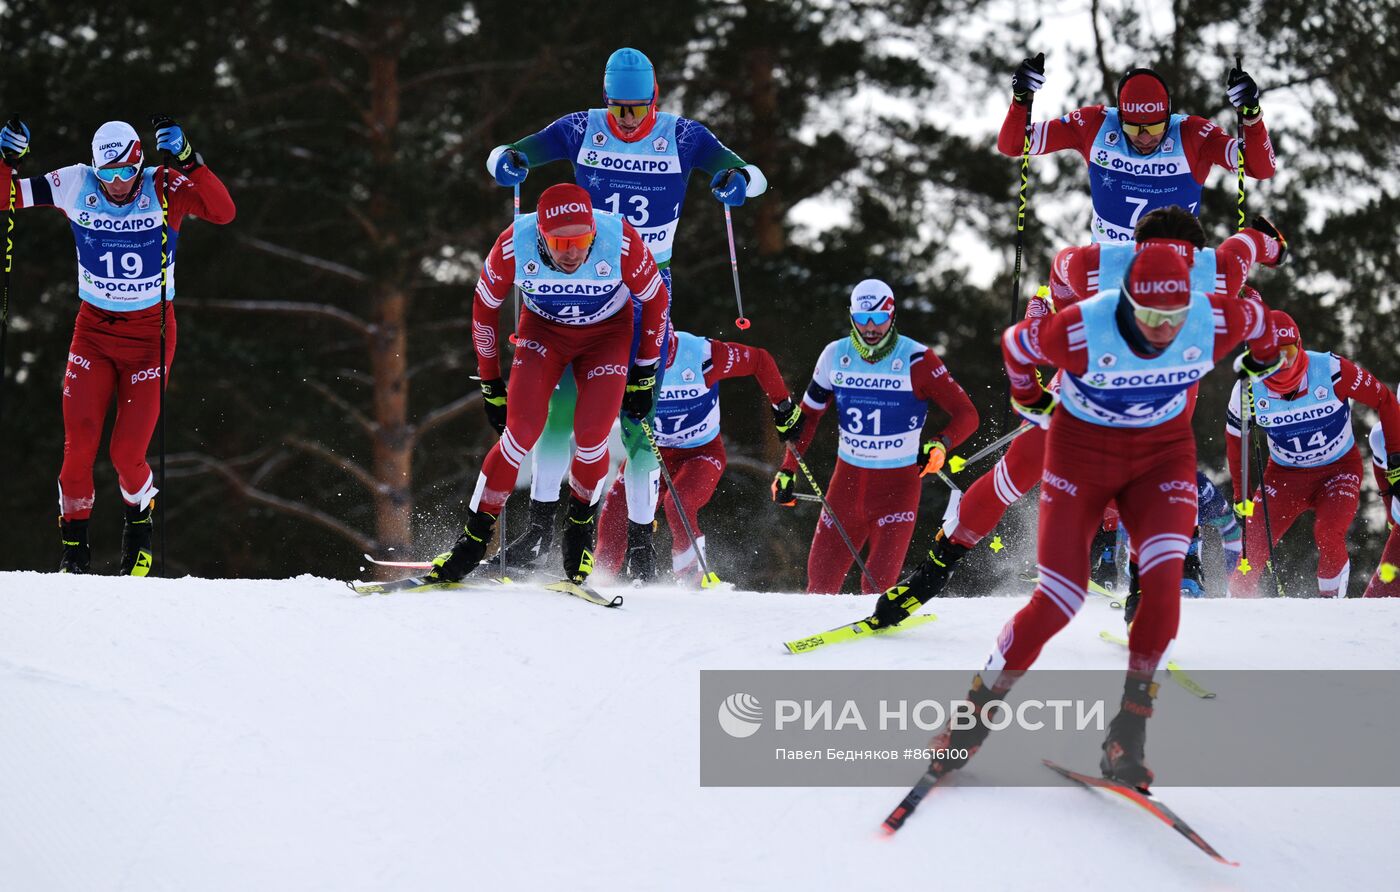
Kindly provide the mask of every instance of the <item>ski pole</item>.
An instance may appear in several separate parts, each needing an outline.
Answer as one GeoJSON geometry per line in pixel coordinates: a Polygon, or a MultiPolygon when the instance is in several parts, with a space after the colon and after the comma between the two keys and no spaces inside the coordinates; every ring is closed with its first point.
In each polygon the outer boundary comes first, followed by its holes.
{"type": "Polygon", "coordinates": [[[15,179],[17,172],[7,159],[4,162],[10,173],[10,182],[5,219],[5,259],[3,271],[3,282],[0,286],[0,422],[3,422],[4,392],[5,348],[8,326],[8,307],[14,248],[13,238],[16,195],[15,179]]]}
{"type": "Polygon", "coordinates": [[[663,458],[650,426],[646,419],[642,418],[639,423],[646,436],[681,519],[682,527],[695,553],[702,572],[701,588],[709,588],[720,583],[719,578],[709,570],[701,545],[695,532],[692,528],[684,505],[663,458]]]}
{"type": "Polygon", "coordinates": [[[974,464],[983,458],[1004,446],[1031,429],[1033,425],[1024,422],[1021,426],[1008,433],[1001,436],[967,459],[955,455],[949,457],[948,465],[951,472],[955,474],[959,473],[968,465],[974,464]]]}
{"type": "Polygon", "coordinates": [[[882,591],[865,564],[851,539],[826,499],[823,491],[812,473],[791,442],[785,442],[785,446],[791,454],[821,503],[825,514],[831,519],[833,525],[849,550],[863,577],[874,591],[882,591]]]}
{"type": "MultiPolygon", "coordinates": [[[[159,479],[157,490],[164,496],[166,447],[165,433],[166,425],[166,384],[168,372],[166,359],[169,250],[168,246],[169,226],[168,208],[169,168],[173,160],[170,151],[162,151],[162,186],[160,192],[162,220],[161,257],[161,280],[160,299],[161,307],[159,341],[158,421],[159,479]]],[[[154,575],[158,577],[163,576],[166,555],[165,542],[164,511],[160,511],[156,519],[160,557],[156,564],[154,575]]]]}
{"type": "Polygon", "coordinates": [[[747,330],[751,323],[744,315],[740,285],[737,267],[737,256],[732,224],[732,216],[730,206],[726,204],[724,208],[725,221],[728,240],[729,254],[738,314],[734,324],[741,330],[747,330]]]}
{"type": "MultiPolygon", "coordinates": [[[[1237,233],[1245,228],[1245,210],[1246,190],[1244,160],[1244,135],[1243,112],[1237,108],[1237,150],[1236,154],[1237,166],[1237,233]]],[[[1235,54],[1236,70],[1242,71],[1242,59],[1240,55],[1235,54]]]]}
{"type": "Polygon", "coordinates": [[[1237,568],[1241,574],[1247,574],[1251,569],[1248,560],[1248,522],[1253,513],[1253,504],[1249,481],[1249,438],[1251,434],[1249,406],[1250,390],[1252,386],[1246,377],[1240,376],[1240,393],[1238,410],[1240,421],[1240,489],[1243,499],[1235,505],[1236,513],[1241,519],[1245,527],[1241,542],[1241,556],[1237,568]]]}
{"type": "MultiPolygon", "coordinates": [[[[1016,221],[1015,254],[1013,268],[1009,323],[1008,327],[1015,325],[1019,301],[1019,285],[1024,249],[1024,233],[1028,204],[1029,182],[1029,163],[1033,130],[1032,119],[1034,92],[1026,90],[1026,116],[1023,137],[1023,150],[1021,158],[1020,179],[1016,221]]],[[[1006,427],[1010,417],[1010,382],[1008,378],[1006,389],[1002,422],[1002,428],[1006,427]]]]}
{"type": "MultiPolygon", "coordinates": [[[[1274,561],[1274,552],[1267,492],[1267,484],[1264,478],[1264,471],[1267,467],[1263,459],[1262,448],[1259,442],[1254,443],[1256,465],[1260,466],[1260,493],[1267,545],[1266,568],[1274,580],[1276,594],[1279,598],[1285,596],[1282,583],[1274,561]]],[[[1346,593],[1341,593],[1344,598],[1346,593]]]]}

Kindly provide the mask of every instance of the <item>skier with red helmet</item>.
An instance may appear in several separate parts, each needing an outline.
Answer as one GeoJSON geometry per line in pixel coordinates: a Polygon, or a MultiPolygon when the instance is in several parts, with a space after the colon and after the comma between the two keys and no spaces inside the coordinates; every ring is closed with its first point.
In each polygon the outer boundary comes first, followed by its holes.
{"type": "Polygon", "coordinates": [[[147,576],[152,568],[152,515],[158,487],[146,455],[159,415],[161,358],[159,347],[163,317],[165,326],[165,368],[168,376],[175,355],[176,325],[173,304],[162,309],[161,298],[174,302],[175,270],[181,226],[187,214],[218,225],[232,221],[236,208],[224,184],[205,164],[177,124],[167,116],[153,117],[157,150],[169,153],[169,166],[143,167],[142,143],[134,127],[123,121],[105,122],[92,136],[92,163],[63,166],[40,177],[15,179],[12,164],[29,153],[29,128],[17,116],[0,128],[0,147],[7,163],[0,164],[0,193],[18,209],[49,207],[63,212],[72,227],[77,249],[79,307],[65,373],[63,395],[64,457],[59,476],[60,529],[63,548],[60,572],[89,573],[91,554],[88,529],[95,496],[93,469],[106,415],[115,395],[117,410],[111,434],[110,453],[125,506],[120,575],[147,576]]]}
{"type": "MultiPolygon", "coordinates": [[[[767,181],[759,167],[745,162],[697,121],[658,110],[659,88],[653,64],[641,51],[624,47],[608,58],[603,79],[604,107],[565,115],[536,133],[492,149],[486,166],[500,186],[518,186],[533,168],[555,161],[570,161],[577,184],[588,191],[595,207],[623,216],[634,228],[653,254],[669,291],[672,286],[670,265],[675,236],[691,173],[697,169],[709,176],[712,195],[726,206],[737,206],[767,190],[767,181]]],[[[567,377],[551,401],[550,417],[532,456],[530,528],[508,546],[508,564],[525,567],[548,549],[561,482],[568,467],[574,393],[567,377]]],[[[621,426],[627,455],[625,475],[629,521],[628,571],[635,580],[649,580],[655,573],[651,537],[658,492],[659,468],[640,427],[625,417],[621,426]]]]}
{"type": "MultiPolygon", "coordinates": [[[[1204,117],[1173,113],[1170,92],[1162,77],[1149,68],[1133,68],[1118,83],[1115,106],[1092,105],[1031,126],[1030,155],[1040,155],[1070,149],[1080,152],[1088,165],[1093,208],[1092,239],[1097,242],[1132,242],[1135,224],[1147,211],[1176,204],[1199,216],[1203,186],[1213,166],[1236,170],[1238,140],[1204,117]]],[[[1246,72],[1232,67],[1227,79],[1227,97],[1243,117],[1244,173],[1256,179],[1269,179],[1275,172],[1274,151],[1261,115],[1259,87],[1246,72]]],[[[1002,154],[1019,158],[1023,151],[1031,98],[1044,84],[1044,54],[1022,60],[1012,77],[1013,99],[999,133],[997,147],[1002,154]]]]}
{"type": "Polygon", "coordinates": [[[1244,510],[1246,552],[1254,569],[1247,573],[1236,569],[1229,582],[1235,597],[1256,597],[1265,554],[1306,510],[1314,511],[1314,536],[1318,549],[1317,585],[1320,597],[1345,597],[1351,569],[1347,532],[1358,509],[1364,465],[1351,428],[1351,400],[1369,406],[1378,413],[1389,463],[1400,463],[1400,404],[1387,386],[1363,367],[1338,354],[1304,349],[1298,324],[1288,314],[1275,310],[1269,317],[1284,359],[1281,370],[1266,380],[1247,385],[1237,381],[1228,404],[1225,429],[1235,505],[1243,506],[1248,498],[1254,505],[1244,510]],[[1258,482],[1267,492],[1242,493],[1240,482],[1240,400],[1244,386],[1250,386],[1245,409],[1266,436],[1269,458],[1258,482]],[[1264,513],[1265,493],[1272,543],[1268,541],[1264,513]]]}
{"type": "MultiPolygon", "coordinates": [[[[1084,603],[1089,577],[1089,546],[1107,505],[1114,500],[1136,545],[1141,571],[1142,601],[1130,632],[1128,666],[1120,710],[1109,725],[1100,767],[1106,777],[1146,790],[1154,778],[1146,763],[1146,726],[1157,692],[1156,675],[1177,632],[1182,569],[1196,517],[1196,442],[1190,424],[1189,399],[1196,383],[1243,340],[1250,346],[1235,364],[1249,376],[1264,377],[1279,368],[1278,352],[1263,304],[1192,291],[1186,261],[1168,245],[1147,245],[1133,257],[1118,287],[1050,316],[1024,320],[1003,333],[1002,348],[1016,412],[1048,432],[1040,499],[1037,585],[1031,599],[1003,628],[985,668],[974,677],[967,697],[975,720],[941,732],[929,746],[939,752],[928,768],[937,778],[964,765],[990,732],[988,710],[1035,661],[1044,645],[1076,615],[1084,603]],[[1035,367],[1054,366],[1063,372],[1058,396],[1043,388],[1035,367]]],[[[899,585],[881,599],[897,600],[899,585]]]]}
{"type": "Polygon", "coordinates": [[[651,415],[669,294],[653,256],[631,224],[618,215],[594,210],[587,192],[575,184],[557,184],[543,191],[535,213],[521,215],[498,237],[485,262],[473,303],[473,336],[488,419],[501,435],[483,462],[464,530],[451,550],[438,556],[424,583],[457,582],[478,567],[524,460],[543,430],[551,392],[571,368],[578,396],[572,428],[577,445],[571,466],[564,539],[564,576],[581,585],[592,570],[597,504],[608,468],[608,435],[621,410],[634,421],[651,415]],[[498,328],[501,305],[517,283],[524,299],[508,387],[501,380],[498,328]],[[629,359],[634,339],[633,301],[642,305],[641,334],[634,357],[629,359]]]}

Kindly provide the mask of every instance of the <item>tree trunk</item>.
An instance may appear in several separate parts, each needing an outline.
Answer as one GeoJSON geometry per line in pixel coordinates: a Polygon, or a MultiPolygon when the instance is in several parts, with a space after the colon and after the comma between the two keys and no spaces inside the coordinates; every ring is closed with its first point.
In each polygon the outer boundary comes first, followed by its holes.
{"type": "MultiPolygon", "coordinates": [[[[771,123],[779,120],[777,84],[774,73],[774,53],[769,47],[759,47],[749,51],[747,62],[750,106],[755,125],[749,134],[751,142],[740,154],[748,155],[769,177],[775,176],[779,162],[779,137],[771,123]]],[[[755,226],[758,254],[769,257],[779,255],[785,248],[785,235],[783,224],[786,208],[778,189],[770,189],[755,205],[755,226]]],[[[749,21],[757,20],[755,12],[749,11],[749,21]]]]}

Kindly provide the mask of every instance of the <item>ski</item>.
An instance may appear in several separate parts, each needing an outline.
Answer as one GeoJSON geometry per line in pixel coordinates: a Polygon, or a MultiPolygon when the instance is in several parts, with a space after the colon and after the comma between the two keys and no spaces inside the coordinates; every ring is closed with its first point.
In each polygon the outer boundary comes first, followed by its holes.
{"type": "Polygon", "coordinates": [[[1088,789],[1099,789],[1119,796],[1125,800],[1134,804],[1180,833],[1203,852],[1222,864],[1238,867],[1239,863],[1225,858],[1210,845],[1188,824],[1163,803],[1135,787],[1106,778],[1087,775],[1065,768],[1047,759],[1042,759],[1043,764],[1063,777],[1075,782],[1088,789]]]}
{"type": "MultiPolygon", "coordinates": [[[[1196,697],[1203,699],[1216,699],[1216,693],[1205,688],[1198,683],[1174,661],[1168,661],[1167,668],[1170,677],[1181,687],[1196,697]]],[[[1099,633],[1099,637],[1106,642],[1126,648],[1130,645],[1128,640],[1105,630],[1099,633]]]]}
{"type": "Polygon", "coordinates": [[[872,628],[867,619],[844,625],[810,636],[785,642],[784,646],[789,653],[796,654],[810,651],[825,646],[875,635],[881,635],[910,628],[936,620],[937,615],[930,613],[912,615],[895,626],[880,629],[872,628]]]}
{"type": "Polygon", "coordinates": [[[609,597],[586,585],[574,583],[568,580],[562,580],[542,586],[547,590],[569,594],[596,605],[606,607],[620,607],[623,603],[622,596],[609,597]]]}
{"type": "Polygon", "coordinates": [[[1088,590],[1092,593],[1103,597],[1109,600],[1111,608],[1118,609],[1122,609],[1124,605],[1113,591],[1091,580],[1088,583],[1088,590]]]}
{"type": "Polygon", "coordinates": [[[885,819],[882,824],[883,831],[887,834],[892,834],[899,830],[908,818],[926,796],[946,775],[927,770],[914,785],[899,804],[885,819]]]}
{"type": "Polygon", "coordinates": [[[431,569],[434,565],[429,561],[403,561],[381,560],[366,553],[361,556],[367,561],[376,565],[381,566],[410,569],[431,569]]]}
{"type": "Polygon", "coordinates": [[[365,596],[369,595],[414,592],[446,591],[489,587],[506,583],[509,579],[484,577],[477,579],[470,579],[459,582],[441,581],[432,581],[420,576],[382,582],[353,581],[345,583],[358,595],[365,596]]]}

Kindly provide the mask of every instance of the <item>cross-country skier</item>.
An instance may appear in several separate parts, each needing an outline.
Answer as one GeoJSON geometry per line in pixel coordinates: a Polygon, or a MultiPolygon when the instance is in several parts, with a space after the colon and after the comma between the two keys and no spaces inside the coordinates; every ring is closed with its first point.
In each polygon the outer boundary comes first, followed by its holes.
{"type": "MultiPolygon", "coordinates": [[[[1255,260],[1276,266],[1285,255],[1286,244],[1264,217],[1255,218],[1255,227],[1236,234],[1213,250],[1205,246],[1206,236],[1197,218],[1180,208],[1172,207],[1155,210],[1138,221],[1134,245],[1095,244],[1061,249],[1051,267],[1049,299],[1032,298],[1025,313],[1028,320],[1052,316],[1099,292],[1100,283],[1121,283],[1123,272],[1136,255],[1149,244],[1166,245],[1189,261],[1194,290],[1234,298],[1255,260]]],[[[899,596],[880,598],[873,618],[877,624],[895,624],[944,589],[961,557],[993,531],[1009,507],[1039,481],[1044,463],[1047,431],[1033,427],[1016,438],[992,470],[969,486],[937,534],[927,558],[894,589],[899,596]]],[[[1094,580],[1103,586],[1116,577],[1112,556],[1117,528],[1116,511],[1110,510],[1092,544],[1094,572],[1107,571],[1094,580]]],[[[1058,389],[1058,375],[1049,386],[1058,389]]]]}
{"type": "Polygon", "coordinates": [[[1382,422],[1373,426],[1369,435],[1369,443],[1373,459],[1373,470],[1385,509],[1389,534],[1381,556],[1380,562],[1365,591],[1364,597],[1400,597],[1400,488],[1400,457],[1387,452],[1382,422]]]}
{"type": "Polygon", "coordinates": [[[473,303],[473,333],[488,420],[502,435],[486,457],[471,502],[467,524],[451,551],[436,557],[428,582],[458,581],[479,565],[524,459],[543,429],[551,392],[570,366],[579,396],[573,428],[577,446],[572,462],[563,544],[565,577],[580,585],[592,571],[596,505],[608,467],[608,434],[621,409],[637,420],[652,413],[658,361],[669,295],[652,255],[637,231],[620,216],[593,209],[587,192],[574,184],[558,184],[543,191],[534,214],[522,214],[498,237],[484,265],[473,303]],[[501,305],[517,282],[524,300],[508,387],[501,380],[497,333],[501,305]],[[635,322],[630,307],[634,298],[642,305],[642,335],[634,361],[628,366],[635,322]]]}
{"type": "MultiPolygon", "coordinates": [[[[920,477],[942,470],[948,449],[960,445],[976,428],[980,417],[969,398],[931,348],[898,333],[895,327],[895,299],[889,284],[869,278],[853,288],[850,301],[850,337],[831,342],[821,353],[801,407],[808,418],[795,448],[804,454],[828,406],[835,400],[840,430],[835,470],[826,492],[828,503],[858,550],[868,543],[866,563],[877,587],[862,578],[864,592],[880,591],[898,578],[914,528],[920,496],[920,477]],[[947,426],[929,438],[922,435],[930,401],[950,416],[947,426]]],[[[818,521],[808,556],[808,593],[838,593],[854,558],[824,511],[818,521]]],[[[795,506],[796,459],[789,451],[772,484],[773,498],[780,505],[795,506]]]]}
{"type": "MultiPolygon", "coordinates": [[[[1070,149],[1080,152],[1088,166],[1093,208],[1092,239],[1101,242],[1132,242],[1134,227],[1145,212],[1175,204],[1199,215],[1203,186],[1213,165],[1236,171],[1238,140],[1205,118],[1172,113],[1170,93],[1164,80],[1149,68],[1133,68],[1118,82],[1116,108],[1097,105],[1081,108],[1062,117],[1031,125],[1030,153],[1035,156],[1070,149]]],[[[1261,116],[1259,87],[1247,73],[1232,67],[1227,80],[1227,98],[1244,117],[1244,172],[1255,179],[1270,179],[1276,170],[1273,148],[1261,116]]],[[[998,136],[998,150],[1006,156],[1022,156],[1031,97],[1044,83],[1044,54],[1021,61],[1012,78],[1013,99],[998,136]]]]}
{"type": "MultiPolygon", "coordinates": [[[[765,349],[710,339],[673,329],[656,405],[654,433],[676,493],[663,492],[662,501],[672,536],[672,566],[676,579],[699,578],[696,550],[687,539],[676,501],[678,495],[703,557],[709,557],[697,512],[710,501],[728,460],[720,432],[719,381],[744,376],[755,377],[768,398],[779,437],[789,441],[800,434],[803,418],[800,408],[793,403],[775,361],[765,349]]],[[[597,565],[616,575],[626,559],[632,579],[650,579],[654,574],[650,526],[637,524],[626,517],[624,475],[619,475],[606,499],[601,513],[597,565]],[[646,535],[639,535],[639,526],[647,526],[646,535]]]]}
{"type": "Polygon", "coordinates": [[[1187,263],[1167,245],[1147,245],[1135,256],[1120,286],[1047,317],[1024,320],[1006,331],[1001,344],[1017,413],[1049,431],[1040,495],[1038,557],[1039,582],[1030,601],[1004,626],[985,669],[974,677],[968,697],[979,721],[941,732],[930,745],[949,754],[934,759],[929,770],[937,777],[962,766],[989,734],[987,709],[1033,664],[1045,643],[1072,619],[1084,603],[1089,575],[1089,546],[1107,504],[1114,500],[1137,548],[1141,569],[1142,601],[1129,635],[1129,658],[1121,709],[1110,723],[1100,767],[1106,777],[1146,790],[1153,777],[1145,762],[1146,720],[1152,715],[1157,686],[1154,678],[1177,631],[1182,564],[1196,519],[1196,448],[1188,409],[1193,385],[1244,339],[1250,349],[1235,362],[1247,375],[1264,376],[1279,368],[1278,352],[1263,304],[1191,291],[1187,263]],[[1058,396],[1043,388],[1035,372],[1038,365],[1059,367],[1063,377],[1058,396]]]}
{"type": "MultiPolygon", "coordinates": [[[[166,299],[175,299],[175,264],[181,224],[188,213],[218,225],[230,222],[236,209],[227,189],[193,148],[180,126],[167,116],[153,117],[157,149],[172,158],[169,166],[143,167],[142,143],[133,126],[114,120],[99,127],[91,142],[92,164],[73,164],[37,177],[12,181],[12,163],[28,153],[30,130],[17,116],[0,128],[0,146],[7,162],[0,166],[0,196],[13,196],[15,208],[54,207],[70,221],[77,249],[79,307],[65,373],[63,394],[64,458],[59,477],[60,530],[63,548],[59,571],[85,574],[90,568],[89,519],[95,500],[93,468],[106,415],[115,395],[117,407],[109,448],[125,507],[120,574],[146,577],[152,569],[152,517],[157,487],[146,454],[159,414],[160,341],[162,318],[162,195],[168,204],[166,299]]],[[[176,347],[176,322],[173,305],[165,307],[166,369],[169,375],[176,347]]]]}
{"type": "MultiPolygon", "coordinates": [[[[672,286],[670,266],[674,241],[690,175],[696,169],[709,176],[712,195],[726,206],[737,206],[767,190],[764,174],[725,146],[702,123],[658,110],[659,90],[652,62],[638,50],[623,47],[609,56],[603,78],[605,107],[565,115],[539,132],[491,150],[486,165],[498,184],[509,187],[521,183],[532,168],[563,159],[573,164],[576,183],[588,191],[595,207],[621,215],[634,226],[655,257],[669,291],[672,286]]],[[[548,422],[532,456],[530,527],[507,547],[508,564],[523,567],[548,549],[562,480],[569,462],[574,392],[567,375],[552,399],[548,422]]],[[[624,417],[622,429],[627,458],[627,488],[629,519],[651,533],[658,490],[658,466],[638,425],[624,417]]]]}
{"type": "MultiPolygon", "coordinates": [[[[1240,399],[1243,385],[1237,382],[1228,403],[1225,431],[1236,505],[1252,497],[1253,509],[1245,519],[1246,553],[1254,567],[1262,567],[1270,545],[1265,528],[1263,496],[1267,495],[1268,525],[1275,545],[1304,511],[1314,511],[1314,536],[1318,549],[1317,585],[1321,597],[1345,597],[1351,568],[1346,533],[1357,511],[1364,469],[1352,430],[1350,400],[1372,407],[1379,414],[1388,455],[1400,455],[1400,405],[1387,386],[1361,366],[1337,354],[1303,349],[1298,325],[1288,314],[1274,310],[1270,318],[1284,358],[1283,368],[1266,381],[1254,382],[1245,403],[1253,403],[1253,422],[1266,434],[1269,459],[1259,478],[1267,493],[1240,491],[1240,399]]],[[[1238,597],[1257,597],[1260,572],[1236,573],[1230,579],[1231,593],[1238,597]]]]}

